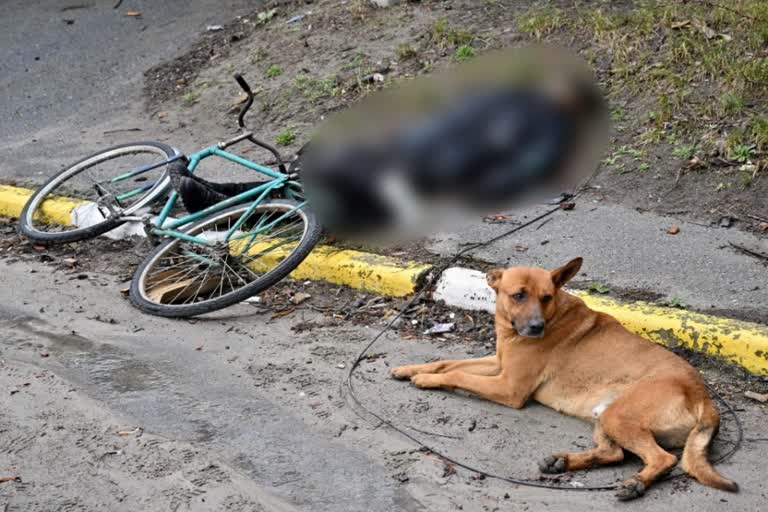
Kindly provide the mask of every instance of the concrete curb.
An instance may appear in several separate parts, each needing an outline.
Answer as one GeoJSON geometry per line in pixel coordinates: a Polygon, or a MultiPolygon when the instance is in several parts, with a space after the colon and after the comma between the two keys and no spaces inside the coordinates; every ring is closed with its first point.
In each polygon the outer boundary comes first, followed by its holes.
{"type": "MultiPolygon", "coordinates": [[[[720,358],[739,365],[756,374],[768,375],[768,326],[707,315],[680,309],[657,306],[646,302],[623,303],[610,298],[594,296],[582,291],[567,290],[583,299],[590,308],[612,315],[630,330],[654,342],[671,347],[682,346],[720,358]]],[[[433,300],[443,300],[451,306],[474,310],[495,311],[495,294],[487,284],[484,273],[475,270],[457,267],[448,269],[443,273],[436,286],[433,296],[433,300]]]]}
{"type": "MultiPolygon", "coordinates": [[[[592,309],[611,314],[631,330],[654,342],[673,347],[680,345],[735,363],[756,374],[768,375],[768,327],[758,324],[715,317],[679,309],[662,307],[647,303],[624,303],[605,297],[596,297],[583,292],[570,291],[583,298],[592,309]]],[[[401,297],[415,292],[424,277],[433,267],[426,263],[400,260],[384,256],[352,250],[342,250],[329,246],[318,246],[291,275],[297,279],[320,280],[385,295],[401,297]]],[[[444,271],[435,287],[433,298],[454,307],[493,312],[495,307],[495,295],[486,283],[484,273],[474,270],[456,267],[444,271]]],[[[0,215],[17,218],[32,190],[0,185],[0,215]]],[[[72,223],[73,212],[83,203],[67,198],[47,200],[44,206],[45,216],[64,225],[72,223]]],[[[143,234],[140,229],[119,229],[107,235],[113,238],[122,238],[134,234],[143,234]]]]}
{"type": "MultiPolygon", "coordinates": [[[[432,265],[416,262],[405,261],[380,255],[351,250],[341,249],[330,246],[318,246],[312,252],[290,275],[297,279],[320,280],[384,295],[400,297],[408,295],[415,291],[432,265]]],[[[47,200],[43,204],[43,212],[46,219],[59,224],[83,226],[97,221],[90,215],[78,215],[94,204],[63,197],[47,200]]],[[[15,218],[19,217],[25,204],[34,191],[23,188],[0,185],[0,215],[15,218]]],[[[121,239],[136,235],[145,236],[142,226],[135,223],[127,223],[103,235],[113,239],[121,239]]]]}

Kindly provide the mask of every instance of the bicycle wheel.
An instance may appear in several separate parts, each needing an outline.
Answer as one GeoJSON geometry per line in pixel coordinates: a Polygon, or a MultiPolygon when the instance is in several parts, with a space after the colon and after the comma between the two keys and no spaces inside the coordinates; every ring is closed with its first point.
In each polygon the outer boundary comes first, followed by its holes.
{"type": "Polygon", "coordinates": [[[135,214],[163,194],[169,183],[166,164],[132,177],[124,177],[131,171],[157,164],[179,155],[177,151],[169,146],[155,142],[137,142],[114,146],[87,157],[71,165],[50,178],[27,201],[19,220],[21,233],[36,242],[74,242],[94,237],[111,230],[125,222],[124,216],[135,214]],[[46,206],[46,200],[59,196],[71,198],[66,211],[46,206]]]}
{"type": "Polygon", "coordinates": [[[246,216],[252,203],[234,206],[212,215],[190,226],[184,233],[210,242],[206,244],[172,237],[158,245],[137,268],[131,283],[129,296],[132,303],[145,313],[169,317],[189,317],[218,310],[240,302],[273,285],[287,275],[303,261],[319,240],[320,228],[313,213],[305,207],[297,208],[300,203],[287,200],[275,200],[260,204],[246,216]],[[239,221],[243,221],[226,242],[225,234],[239,221]]]}

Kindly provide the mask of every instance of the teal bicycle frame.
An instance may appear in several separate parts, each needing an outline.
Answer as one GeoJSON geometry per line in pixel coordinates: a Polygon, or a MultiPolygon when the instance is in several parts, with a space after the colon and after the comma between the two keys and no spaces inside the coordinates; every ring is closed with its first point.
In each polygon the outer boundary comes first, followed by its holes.
{"type": "MultiPolygon", "coordinates": [[[[236,204],[241,204],[253,199],[252,203],[225,235],[224,243],[244,238],[250,238],[241,250],[241,254],[245,253],[259,234],[265,232],[304,206],[307,202],[301,202],[295,207],[265,225],[263,220],[247,233],[233,238],[234,234],[251,214],[273,190],[288,186],[300,187],[297,181],[291,181],[288,174],[263,166],[222,149],[218,145],[209,147],[189,156],[188,170],[193,173],[202,160],[215,156],[228,160],[271,178],[261,185],[208,207],[198,212],[186,215],[177,219],[170,220],[169,215],[178,200],[178,193],[174,190],[168,198],[160,214],[154,221],[150,233],[167,237],[175,238],[205,245],[214,245],[220,242],[190,235],[178,229],[204,217],[214,214],[236,204]]],[[[143,167],[116,177],[111,180],[112,183],[123,181],[182,158],[182,154],[162,162],[143,167]]],[[[149,184],[116,196],[117,201],[129,198],[151,189],[156,184],[149,184]]],[[[289,188],[288,196],[292,195],[289,188]]]]}

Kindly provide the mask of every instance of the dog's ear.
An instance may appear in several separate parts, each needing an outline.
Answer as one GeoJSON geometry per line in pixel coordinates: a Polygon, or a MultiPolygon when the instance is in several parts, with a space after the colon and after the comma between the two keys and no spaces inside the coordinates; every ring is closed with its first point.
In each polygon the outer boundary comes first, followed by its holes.
{"type": "Polygon", "coordinates": [[[498,291],[498,286],[504,271],[503,269],[491,269],[486,275],[487,282],[490,287],[497,291],[498,291]]]}
{"type": "Polygon", "coordinates": [[[551,276],[553,282],[556,288],[560,288],[573,278],[581,268],[583,260],[581,257],[577,257],[561,267],[552,271],[551,276]]]}

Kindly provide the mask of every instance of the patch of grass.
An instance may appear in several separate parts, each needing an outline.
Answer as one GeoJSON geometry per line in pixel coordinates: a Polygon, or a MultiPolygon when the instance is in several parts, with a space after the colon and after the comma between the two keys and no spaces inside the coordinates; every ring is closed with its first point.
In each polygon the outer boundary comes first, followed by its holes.
{"type": "Polygon", "coordinates": [[[445,19],[439,19],[433,23],[431,30],[432,41],[442,50],[448,47],[458,47],[471,44],[474,39],[474,34],[470,31],[450,26],[445,19]]]}
{"type": "Polygon", "coordinates": [[[666,298],[658,301],[657,303],[661,306],[672,308],[682,309],[686,309],[687,305],[679,297],[672,297],[666,298]]]}
{"type": "Polygon", "coordinates": [[[299,76],[294,80],[294,85],[298,92],[313,102],[325,97],[330,96],[334,93],[336,83],[334,79],[331,78],[321,79],[313,77],[303,76],[299,76]]]}
{"type": "Polygon", "coordinates": [[[274,64],[267,69],[265,75],[269,78],[274,78],[281,75],[282,73],[282,69],[278,66],[274,64]]]}
{"type": "Polygon", "coordinates": [[[457,48],[454,55],[455,60],[459,62],[463,62],[468,60],[475,56],[475,50],[470,46],[466,45],[462,45],[457,48]]]}
{"type": "Polygon", "coordinates": [[[204,90],[208,88],[209,84],[206,82],[198,82],[193,84],[190,89],[186,93],[182,95],[182,99],[184,103],[190,106],[197,103],[200,99],[204,90]]]}
{"type": "Polygon", "coordinates": [[[721,96],[720,101],[722,109],[722,115],[736,115],[741,113],[745,107],[745,101],[742,95],[727,92],[721,96]]]}
{"type": "Polygon", "coordinates": [[[626,120],[626,114],[622,109],[618,108],[611,110],[610,117],[611,121],[618,122],[620,122],[626,120]]]}
{"type": "Polygon", "coordinates": [[[565,18],[562,10],[556,7],[547,6],[534,9],[526,13],[518,18],[517,23],[518,29],[522,32],[538,39],[551,34],[563,27],[565,24],[565,18]]]}
{"type": "Polygon", "coordinates": [[[758,117],[753,119],[750,125],[750,136],[755,149],[760,152],[764,152],[768,150],[768,118],[764,117],[758,117]]]}
{"type": "Polygon", "coordinates": [[[675,146],[672,150],[672,154],[675,158],[686,161],[690,160],[694,155],[695,149],[695,145],[691,144],[682,144],[675,146]]]}
{"type": "Polygon", "coordinates": [[[611,292],[611,289],[607,286],[601,283],[596,282],[589,285],[587,291],[593,294],[607,294],[611,292]]]}
{"type": "Polygon", "coordinates": [[[740,171],[739,176],[741,184],[743,189],[749,188],[753,184],[754,174],[751,170],[745,169],[740,171]]]}
{"type": "Polygon", "coordinates": [[[751,160],[754,152],[754,147],[750,145],[743,144],[739,144],[730,148],[728,155],[730,159],[741,163],[745,163],[751,160]]]}
{"type": "Polygon", "coordinates": [[[289,128],[280,132],[276,137],[276,143],[281,146],[288,146],[292,144],[296,140],[296,136],[294,132],[289,128]]]}
{"type": "MultiPolygon", "coordinates": [[[[705,132],[707,124],[718,123],[727,128],[748,125],[744,117],[755,110],[765,112],[768,98],[768,57],[764,53],[768,39],[768,3],[763,0],[732,0],[722,6],[702,2],[659,2],[642,0],[634,3],[631,9],[608,2],[590,3],[576,7],[556,7],[543,2],[516,18],[519,31],[535,39],[553,39],[558,42],[586,39],[584,55],[604,75],[609,97],[630,98],[651,112],[647,120],[651,126],[639,137],[643,144],[657,144],[675,133],[690,140],[698,140],[705,132]],[[704,99],[713,96],[718,99],[714,102],[704,99]]],[[[747,127],[749,142],[761,151],[768,146],[768,125],[762,124],[753,130],[747,127]]],[[[612,121],[625,121],[623,113],[619,110],[611,113],[612,121]]]]}
{"type": "Polygon", "coordinates": [[[628,145],[622,145],[615,150],[603,160],[604,164],[611,166],[623,171],[625,166],[621,161],[630,158],[635,161],[641,161],[645,156],[645,151],[640,149],[634,148],[628,145]]]}
{"type": "Polygon", "coordinates": [[[407,60],[417,57],[417,52],[409,43],[403,43],[397,46],[396,55],[399,60],[407,60]]]}

